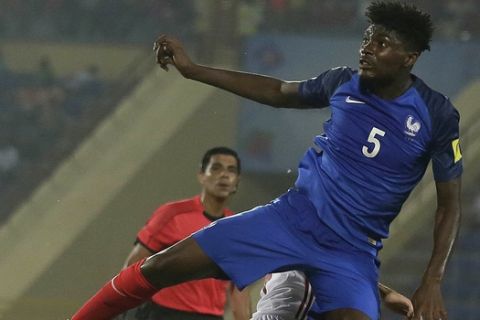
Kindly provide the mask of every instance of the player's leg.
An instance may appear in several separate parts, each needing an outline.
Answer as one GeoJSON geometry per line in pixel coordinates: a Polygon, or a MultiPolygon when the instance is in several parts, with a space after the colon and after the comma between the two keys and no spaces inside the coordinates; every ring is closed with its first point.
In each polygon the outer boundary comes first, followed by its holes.
{"type": "Polygon", "coordinates": [[[199,245],[191,236],[174,245],[148,258],[141,267],[141,272],[152,285],[159,289],[192,280],[211,277],[216,278],[221,277],[224,275],[221,269],[207,256],[199,245]]]}
{"type": "Polygon", "coordinates": [[[344,273],[340,265],[333,265],[327,266],[320,272],[316,272],[308,275],[316,296],[316,302],[309,313],[310,319],[333,320],[340,320],[344,319],[353,320],[379,320],[379,298],[375,280],[369,279],[357,273],[344,273]]]}
{"type": "Polygon", "coordinates": [[[190,280],[203,278],[228,276],[240,289],[270,272],[286,266],[294,266],[304,262],[302,241],[296,238],[286,220],[277,212],[290,209],[282,197],[271,204],[256,208],[246,213],[219,220],[185,240],[145,260],[140,261],[121,271],[115,278],[110,281],[75,314],[72,320],[101,320],[108,319],[140,304],[162,288],[190,280]]]}
{"type": "Polygon", "coordinates": [[[111,319],[115,316],[141,304],[162,288],[190,280],[224,275],[209,257],[205,255],[194,239],[187,238],[176,245],[152,256],[147,259],[143,259],[123,270],[102,288],[89,300],[83,306],[72,318],[72,320],[104,320],[111,319]]]}
{"type": "Polygon", "coordinates": [[[251,283],[272,272],[290,269],[304,265],[306,261],[304,248],[309,239],[304,239],[304,234],[297,232],[297,226],[285,217],[289,215],[295,217],[299,216],[296,208],[291,206],[288,202],[288,194],[282,196],[266,206],[257,207],[249,211],[216,221],[210,226],[192,235],[202,249],[216,264],[237,287],[241,289],[251,283]]]}
{"type": "Polygon", "coordinates": [[[162,288],[191,280],[210,277],[230,279],[240,288],[285,265],[292,265],[303,262],[303,256],[302,252],[303,244],[300,240],[293,237],[291,227],[278,212],[290,207],[281,197],[278,201],[268,205],[255,208],[249,211],[230,217],[218,220],[207,227],[195,233],[190,237],[179,242],[173,246],[148,258],[141,267],[142,272],[146,279],[157,288],[162,288]]]}
{"type": "Polygon", "coordinates": [[[311,319],[328,320],[372,320],[371,318],[362,312],[358,310],[345,308],[346,309],[339,309],[327,312],[320,315],[316,317],[310,317],[309,320],[311,319]]]}
{"type": "Polygon", "coordinates": [[[380,300],[377,286],[378,280],[378,265],[376,257],[355,247],[341,238],[322,223],[317,226],[318,231],[316,239],[319,243],[318,250],[321,254],[315,255],[313,250],[310,254],[313,258],[315,267],[305,271],[315,294],[316,302],[312,307],[310,313],[312,319],[333,320],[347,319],[352,320],[379,320],[380,300]]]}
{"type": "Polygon", "coordinates": [[[327,271],[319,277],[309,277],[315,292],[316,298],[318,302],[313,305],[309,313],[309,319],[334,320],[379,320],[379,299],[375,284],[359,275],[352,275],[346,276],[341,274],[335,273],[335,270],[327,271]]]}
{"type": "Polygon", "coordinates": [[[149,317],[143,320],[159,320],[159,319],[163,320],[167,319],[168,320],[223,320],[223,316],[218,316],[206,314],[202,314],[193,312],[182,311],[180,310],[167,308],[157,304],[151,302],[151,311],[149,317]]]}
{"type": "MultiPolygon", "coordinates": [[[[158,289],[174,285],[181,282],[206,277],[218,277],[224,275],[219,268],[213,263],[209,257],[204,254],[193,239],[188,238],[175,245],[148,258],[140,267],[141,272],[148,282],[158,289]],[[191,267],[196,265],[198,268],[191,267]]],[[[148,304],[136,309],[130,310],[124,313],[124,318],[119,318],[116,320],[124,320],[131,319],[144,320],[164,318],[173,319],[172,313],[167,316],[163,314],[168,309],[162,310],[157,310],[156,305],[148,304]]],[[[116,283],[117,289],[121,289],[121,283],[116,283]]],[[[169,312],[175,312],[174,310],[169,312]]]]}

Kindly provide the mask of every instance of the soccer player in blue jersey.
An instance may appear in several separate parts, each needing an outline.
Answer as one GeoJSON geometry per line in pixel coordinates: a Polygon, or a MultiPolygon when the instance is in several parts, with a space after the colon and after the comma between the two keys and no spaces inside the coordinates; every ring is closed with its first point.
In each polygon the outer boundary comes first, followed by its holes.
{"type": "Polygon", "coordinates": [[[421,53],[429,48],[433,28],[430,16],[414,7],[400,2],[372,2],[365,12],[370,22],[360,46],[358,70],[342,67],[331,69],[310,80],[290,82],[260,75],[207,67],[193,63],[178,40],[168,36],[160,36],[154,45],[157,61],[163,69],[173,64],[184,77],[218,87],[270,106],[294,108],[314,108],[331,107],[331,119],[325,123],[323,133],[315,138],[316,148],[310,148],[300,162],[297,182],[292,189],[271,203],[236,216],[220,220],[176,245],[126,269],[109,282],[74,315],[73,320],[93,320],[106,319],[138,304],[162,288],[189,280],[209,277],[230,278],[240,289],[270,272],[297,269],[306,273],[315,293],[320,318],[329,320],[346,319],[352,320],[379,319],[378,266],[377,256],[390,224],[431,161],[436,182],[437,204],[434,228],[434,245],[431,257],[420,284],[413,296],[414,319],[433,320],[448,319],[440,289],[446,264],[456,237],[460,218],[460,191],[462,164],[459,142],[459,115],[447,97],[431,89],[411,71],[421,53]]]}

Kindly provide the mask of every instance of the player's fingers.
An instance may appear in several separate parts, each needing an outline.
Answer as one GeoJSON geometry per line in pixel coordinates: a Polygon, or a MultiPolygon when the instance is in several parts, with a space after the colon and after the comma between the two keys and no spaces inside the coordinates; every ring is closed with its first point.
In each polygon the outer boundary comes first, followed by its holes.
{"type": "Polygon", "coordinates": [[[156,40],[156,41],[161,42],[165,41],[167,39],[167,35],[163,34],[159,36],[158,36],[156,40]]]}
{"type": "Polygon", "coordinates": [[[408,319],[412,319],[414,315],[414,314],[413,310],[406,310],[406,315],[408,319]]]}
{"type": "Polygon", "coordinates": [[[441,310],[436,317],[436,319],[441,320],[448,320],[448,315],[446,311],[445,310],[441,310]]]}
{"type": "Polygon", "coordinates": [[[415,312],[412,318],[414,320],[424,320],[420,312],[416,313],[418,312],[415,312]]]}
{"type": "Polygon", "coordinates": [[[164,51],[163,51],[160,47],[155,50],[155,55],[156,61],[157,63],[161,63],[162,60],[165,59],[166,55],[164,51]]]}
{"type": "Polygon", "coordinates": [[[154,51],[155,51],[157,58],[170,57],[172,56],[172,52],[166,43],[161,43],[159,44],[158,44],[154,51]]]}
{"type": "Polygon", "coordinates": [[[155,51],[159,48],[162,43],[166,44],[167,40],[167,36],[165,35],[161,35],[155,40],[153,46],[153,50],[155,51]]]}
{"type": "Polygon", "coordinates": [[[414,309],[413,304],[409,303],[406,308],[405,313],[406,314],[408,318],[412,318],[414,315],[414,309]]]}
{"type": "Polygon", "coordinates": [[[161,55],[157,56],[157,63],[160,64],[172,64],[172,62],[173,62],[171,57],[169,56],[164,55],[161,55]]]}
{"type": "Polygon", "coordinates": [[[159,63],[160,67],[166,71],[168,71],[168,64],[172,64],[172,59],[169,57],[164,57],[158,60],[158,65],[159,63]]]}
{"type": "Polygon", "coordinates": [[[158,53],[163,53],[167,54],[169,51],[168,44],[165,42],[158,42],[160,43],[155,42],[153,46],[153,51],[154,51],[158,53]]]}
{"type": "Polygon", "coordinates": [[[168,71],[168,65],[166,63],[162,62],[158,62],[158,64],[163,70],[168,71]]]}
{"type": "Polygon", "coordinates": [[[160,49],[159,51],[158,47],[155,51],[155,59],[157,63],[160,63],[162,58],[162,53],[160,49]]]}

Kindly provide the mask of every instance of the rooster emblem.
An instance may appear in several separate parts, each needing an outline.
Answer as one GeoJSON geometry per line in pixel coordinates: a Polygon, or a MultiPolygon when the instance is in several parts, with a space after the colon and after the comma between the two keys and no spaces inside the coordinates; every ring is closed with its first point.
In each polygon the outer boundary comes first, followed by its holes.
{"type": "Polygon", "coordinates": [[[405,133],[410,136],[416,136],[421,127],[421,123],[419,121],[415,121],[414,117],[410,115],[409,115],[406,120],[405,125],[406,128],[405,133]]]}
{"type": "Polygon", "coordinates": [[[410,136],[416,136],[421,127],[421,123],[419,121],[415,121],[414,117],[410,115],[409,115],[406,120],[405,125],[406,128],[405,133],[410,136]]]}

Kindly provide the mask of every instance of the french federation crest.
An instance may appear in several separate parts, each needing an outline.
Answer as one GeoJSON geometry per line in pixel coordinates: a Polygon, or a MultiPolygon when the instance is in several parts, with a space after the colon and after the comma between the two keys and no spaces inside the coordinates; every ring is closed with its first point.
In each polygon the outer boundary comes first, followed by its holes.
{"type": "Polygon", "coordinates": [[[408,135],[412,137],[416,136],[416,135],[419,131],[421,129],[421,125],[420,121],[415,120],[415,119],[413,116],[409,115],[406,120],[405,123],[405,129],[407,130],[403,131],[408,135]]]}

